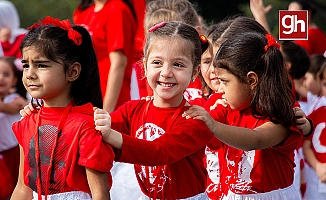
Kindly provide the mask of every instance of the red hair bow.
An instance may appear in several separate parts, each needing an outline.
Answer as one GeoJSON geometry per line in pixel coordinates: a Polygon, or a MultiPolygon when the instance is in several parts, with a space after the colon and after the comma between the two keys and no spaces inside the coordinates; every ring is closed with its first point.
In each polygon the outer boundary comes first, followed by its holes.
{"type": "Polygon", "coordinates": [[[267,51],[267,49],[271,46],[273,46],[279,49],[280,49],[280,45],[279,45],[274,37],[270,34],[267,34],[265,35],[267,39],[267,45],[265,45],[264,50],[267,51]]]}
{"type": "Polygon", "coordinates": [[[38,22],[27,28],[29,30],[44,25],[53,25],[61,28],[67,31],[69,39],[73,40],[73,41],[76,45],[80,45],[82,42],[82,37],[80,33],[72,28],[70,21],[68,19],[60,21],[58,18],[53,18],[49,16],[47,16],[42,20],[41,20],[38,22]]]}
{"type": "Polygon", "coordinates": [[[205,35],[201,34],[200,37],[201,43],[204,44],[207,42],[208,42],[207,37],[205,35]]]}

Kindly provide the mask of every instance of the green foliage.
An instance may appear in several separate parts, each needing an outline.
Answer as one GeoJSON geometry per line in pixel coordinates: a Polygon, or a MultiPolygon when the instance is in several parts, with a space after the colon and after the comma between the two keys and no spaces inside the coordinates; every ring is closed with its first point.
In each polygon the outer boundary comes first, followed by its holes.
{"type": "Polygon", "coordinates": [[[11,1],[16,7],[20,16],[21,23],[21,27],[25,28],[28,27],[48,15],[56,18],[63,19],[72,19],[72,15],[74,10],[77,6],[78,1],[76,0],[73,1],[69,0],[11,0],[11,1]]]}

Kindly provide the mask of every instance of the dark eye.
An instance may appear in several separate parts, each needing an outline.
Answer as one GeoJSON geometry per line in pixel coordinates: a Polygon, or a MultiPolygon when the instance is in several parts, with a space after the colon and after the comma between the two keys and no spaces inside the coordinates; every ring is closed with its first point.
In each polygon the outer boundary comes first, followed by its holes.
{"type": "Polygon", "coordinates": [[[154,64],[158,65],[162,63],[159,61],[153,61],[153,65],[154,64]]]}
{"type": "Polygon", "coordinates": [[[184,65],[180,63],[174,63],[174,66],[179,67],[184,67],[184,65]]]}
{"type": "Polygon", "coordinates": [[[40,64],[39,63],[38,68],[47,68],[49,66],[41,64],[40,64]]]}
{"type": "Polygon", "coordinates": [[[23,66],[21,67],[25,68],[29,68],[29,65],[27,64],[23,64],[23,66]]]}

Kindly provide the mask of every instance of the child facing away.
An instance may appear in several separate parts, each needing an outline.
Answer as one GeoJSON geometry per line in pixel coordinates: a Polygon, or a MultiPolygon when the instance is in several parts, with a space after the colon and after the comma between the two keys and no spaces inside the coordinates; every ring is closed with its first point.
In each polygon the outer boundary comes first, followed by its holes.
{"type": "Polygon", "coordinates": [[[208,199],[205,190],[207,174],[203,161],[205,146],[213,137],[206,125],[199,120],[193,120],[187,121],[181,114],[191,106],[183,98],[183,93],[191,81],[196,78],[199,68],[202,52],[201,41],[197,32],[193,27],[179,22],[162,22],[150,28],[144,50],[144,63],[148,82],[154,92],[153,100],[149,101],[143,100],[135,100],[127,103],[114,112],[110,114],[100,109],[95,110],[94,116],[96,129],[102,131],[104,141],[112,145],[115,149],[116,155],[115,160],[135,164],[135,172],[140,186],[144,194],[142,199],[208,199]]]}
{"type": "MultiPolygon", "coordinates": [[[[236,199],[240,198],[257,199],[301,199],[300,195],[293,186],[294,166],[294,151],[298,143],[302,138],[302,134],[295,126],[295,114],[293,108],[294,101],[291,95],[291,86],[289,78],[283,64],[283,58],[275,39],[269,34],[265,35],[257,32],[239,33],[223,42],[214,59],[213,64],[220,82],[219,90],[228,107],[218,105],[216,109],[209,113],[199,106],[193,106],[183,114],[188,118],[199,119],[204,121],[217,138],[221,140],[220,147],[224,149],[225,161],[222,167],[220,183],[222,194],[221,199],[236,199]]],[[[310,123],[306,120],[306,127],[310,127],[310,123]]]]}
{"type": "Polygon", "coordinates": [[[10,104],[15,104],[12,102],[25,102],[22,104],[27,105],[26,95],[26,91],[21,81],[22,77],[22,72],[16,66],[14,62],[16,58],[10,57],[0,57],[0,103],[4,105],[4,109],[0,109],[0,177],[0,198],[1,200],[9,198],[13,191],[17,182],[19,169],[19,148],[18,143],[12,130],[12,124],[20,119],[19,111],[19,107],[14,107],[12,113],[7,113],[5,107],[10,107],[10,104]]]}
{"type": "Polygon", "coordinates": [[[93,106],[102,107],[102,103],[96,57],[90,36],[86,29],[80,26],[71,26],[69,20],[59,21],[48,16],[32,26],[21,44],[23,71],[23,83],[33,99],[42,100],[43,104],[38,112],[25,117],[13,125],[13,129],[20,146],[20,169],[18,182],[11,198],[19,200],[26,199],[109,199],[109,189],[112,183],[110,172],[112,165],[114,154],[111,147],[103,142],[101,134],[95,130],[93,119],[93,106]]]}
{"type": "MultiPolygon", "coordinates": [[[[326,121],[325,117],[326,111],[326,104],[318,108],[311,113],[308,117],[313,121],[314,127],[314,131],[312,136],[309,140],[305,140],[303,144],[303,152],[307,163],[309,164],[305,166],[304,172],[306,179],[306,186],[305,200],[320,200],[326,198],[326,158],[325,144],[326,132],[325,125],[326,121]]],[[[318,74],[321,86],[321,95],[325,97],[326,95],[326,62],[324,62],[320,69],[318,74]]]]}

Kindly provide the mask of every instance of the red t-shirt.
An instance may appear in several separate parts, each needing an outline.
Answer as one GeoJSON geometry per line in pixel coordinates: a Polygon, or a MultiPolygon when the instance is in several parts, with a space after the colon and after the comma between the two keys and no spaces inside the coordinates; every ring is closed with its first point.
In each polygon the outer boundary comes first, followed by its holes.
{"type": "Polygon", "coordinates": [[[320,28],[316,27],[313,27],[308,29],[308,40],[295,40],[295,42],[306,49],[309,55],[320,54],[324,54],[326,50],[326,37],[322,30],[320,28]]]}
{"type": "Polygon", "coordinates": [[[190,107],[186,106],[182,108],[163,108],[155,107],[152,102],[147,102],[143,100],[130,101],[111,114],[112,120],[112,129],[116,130],[123,133],[123,143],[121,151],[116,151],[116,160],[135,164],[135,173],[142,191],[146,195],[151,198],[164,199],[179,199],[188,198],[204,192],[206,188],[206,184],[207,172],[203,163],[204,152],[206,144],[210,141],[213,136],[205,124],[201,120],[187,119],[182,117],[182,113],[190,107]]]}
{"type": "MultiPolygon", "coordinates": [[[[227,194],[228,189],[237,194],[249,194],[270,192],[270,191],[288,187],[293,184],[295,163],[294,162],[294,151],[297,147],[297,143],[302,139],[302,133],[295,127],[290,127],[291,133],[284,141],[279,144],[272,147],[260,150],[243,151],[232,147],[220,142],[220,146],[223,150],[225,161],[221,167],[221,181],[220,185],[224,194],[227,194]]],[[[270,120],[260,120],[253,117],[250,112],[249,108],[241,111],[233,110],[228,107],[226,108],[220,105],[214,110],[210,112],[214,119],[220,122],[228,125],[253,129],[269,121],[270,120]]]]}
{"type": "Polygon", "coordinates": [[[314,132],[311,139],[312,143],[312,149],[316,157],[319,162],[326,163],[326,131],[325,126],[326,120],[325,115],[326,117],[326,106],[322,106],[316,110],[311,113],[308,117],[309,118],[313,121],[314,127],[314,132]]]}
{"type": "Polygon", "coordinates": [[[120,0],[108,0],[100,11],[94,12],[95,4],[83,11],[76,10],[73,15],[73,20],[75,24],[84,25],[90,33],[93,40],[94,48],[97,56],[100,76],[102,96],[104,97],[105,95],[109,72],[111,63],[110,62],[109,53],[119,50],[123,51],[127,58],[127,66],[124,72],[123,84],[120,93],[116,107],[117,108],[131,99],[130,94],[131,86],[130,88],[131,80],[132,65],[134,61],[134,47],[136,31],[137,28],[136,21],[129,7],[120,0]]]}
{"type": "MultiPolygon", "coordinates": [[[[111,188],[112,182],[110,171],[113,164],[114,154],[112,148],[108,144],[103,142],[101,133],[95,130],[93,112],[93,106],[89,103],[81,106],[73,106],[70,111],[64,124],[61,135],[58,138],[55,152],[53,158],[53,172],[50,178],[50,184],[48,190],[49,194],[54,194],[72,191],[81,191],[90,193],[90,189],[88,185],[85,169],[86,167],[103,172],[107,172],[109,180],[109,189],[111,188]]],[[[36,192],[37,188],[36,182],[37,178],[37,172],[35,154],[35,136],[36,124],[38,113],[32,113],[21,120],[13,124],[13,130],[19,143],[23,149],[24,153],[24,183],[36,192]]],[[[43,107],[40,115],[40,119],[38,131],[39,135],[39,141],[42,194],[44,195],[47,177],[47,172],[55,138],[57,137],[58,125],[65,108],[53,108],[43,107]]]]}

